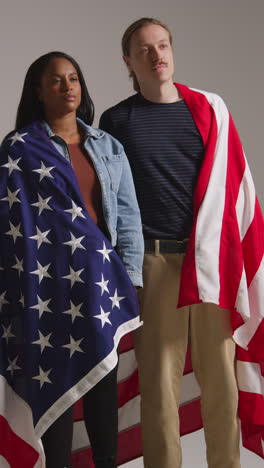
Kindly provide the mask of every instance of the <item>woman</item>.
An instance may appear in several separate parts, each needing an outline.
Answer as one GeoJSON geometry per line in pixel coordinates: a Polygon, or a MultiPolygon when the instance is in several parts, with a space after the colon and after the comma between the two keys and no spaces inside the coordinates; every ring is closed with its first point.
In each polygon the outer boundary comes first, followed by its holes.
{"type": "Polygon", "coordinates": [[[143,255],[143,242],[139,211],[129,166],[121,144],[106,133],[91,127],[94,114],[94,106],[88,93],[80,67],[72,57],[60,52],[52,52],[42,56],[31,65],[26,76],[17,115],[15,132],[6,137],[1,147],[0,188],[1,279],[0,283],[1,311],[0,319],[3,330],[9,330],[2,353],[4,357],[7,383],[31,408],[36,439],[42,436],[47,468],[69,468],[73,423],[72,404],[84,394],[84,418],[91,444],[96,468],[116,468],[117,422],[117,387],[116,383],[117,347],[122,335],[140,326],[138,315],[135,287],[142,285],[141,271],[143,255]]]}

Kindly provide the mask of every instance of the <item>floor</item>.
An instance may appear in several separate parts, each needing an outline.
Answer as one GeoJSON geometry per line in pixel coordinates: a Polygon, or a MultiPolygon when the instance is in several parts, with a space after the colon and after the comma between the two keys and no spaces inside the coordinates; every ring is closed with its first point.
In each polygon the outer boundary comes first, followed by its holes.
{"type": "MultiPolygon", "coordinates": [[[[201,430],[189,435],[182,437],[183,463],[182,468],[206,468],[207,466],[205,455],[205,444],[203,436],[203,431],[201,430]]],[[[263,459],[253,454],[247,450],[241,447],[241,468],[264,468],[264,464],[263,459]]],[[[122,468],[143,468],[143,463],[142,458],[122,465],[122,468]]]]}

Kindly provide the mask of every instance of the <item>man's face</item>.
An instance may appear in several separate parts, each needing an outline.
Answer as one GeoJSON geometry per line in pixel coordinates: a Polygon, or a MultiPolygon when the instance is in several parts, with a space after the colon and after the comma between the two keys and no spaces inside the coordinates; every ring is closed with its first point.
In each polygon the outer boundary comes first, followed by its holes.
{"type": "Polygon", "coordinates": [[[125,57],[124,58],[129,70],[135,74],[140,86],[145,86],[154,82],[159,82],[161,83],[173,81],[174,66],[173,53],[169,37],[169,33],[162,26],[156,25],[148,25],[139,29],[132,35],[130,43],[130,55],[125,57]]]}

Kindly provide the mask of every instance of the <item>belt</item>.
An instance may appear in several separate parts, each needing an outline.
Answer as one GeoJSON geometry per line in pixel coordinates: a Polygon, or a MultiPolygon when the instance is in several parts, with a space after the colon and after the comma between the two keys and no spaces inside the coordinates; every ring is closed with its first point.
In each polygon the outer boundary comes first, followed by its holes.
{"type": "Polygon", "coordinates": [[[162,253],[185,253],[189,239],[177,240],[173,240],[151,239],[146,239],[144,240],[145,246],[145,251],[146,253],[150,252],[154,252],[156,256],[162,253]]]}

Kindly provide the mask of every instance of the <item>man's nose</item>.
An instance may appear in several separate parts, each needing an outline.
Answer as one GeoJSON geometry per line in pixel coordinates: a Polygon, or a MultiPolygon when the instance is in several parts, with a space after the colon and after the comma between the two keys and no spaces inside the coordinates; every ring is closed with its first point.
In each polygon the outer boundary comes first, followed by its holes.
{"type": "Polygon", "coordinates": [[[152,53],[151,57],[153,61],[156,61],[160,59],[162,55],[162,51],[157,47],[153,47],[152,52],[152,53]]]}

